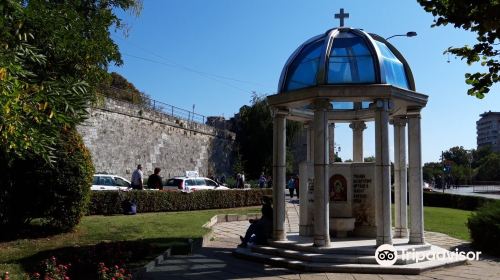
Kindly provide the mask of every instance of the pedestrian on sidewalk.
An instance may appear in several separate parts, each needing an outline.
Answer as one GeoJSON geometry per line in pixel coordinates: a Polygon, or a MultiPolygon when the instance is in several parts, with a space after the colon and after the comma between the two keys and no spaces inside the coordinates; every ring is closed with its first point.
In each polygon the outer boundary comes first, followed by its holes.
{"type": "Polygon", "coordinates": [[[258,182],[259,184],[259,188],[261,189],[265,187],[267,182],[266,175],[265,177],[264,173],[263,171],[260,177],[258,182]]]}
{"type": "Polygon", "coordinates": [[[132,173],[131,184],[132,189],[138,190],[142,190],[143,188],[143,177],[144,177],[141,164],[140,163],[137,167],[137,169],[132,173]]]}
{"type": "Polygon", "coordinates": [[[287,186],[289,190],[290,198],[293,198],[294,196],[295,185],[295,181],[293,176],[291,176],[287,184],[287,186]]]}

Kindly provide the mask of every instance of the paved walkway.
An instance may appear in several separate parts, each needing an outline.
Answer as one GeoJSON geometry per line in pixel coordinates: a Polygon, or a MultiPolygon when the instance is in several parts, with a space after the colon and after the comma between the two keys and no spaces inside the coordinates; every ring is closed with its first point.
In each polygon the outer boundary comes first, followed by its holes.
{"type": "MultiPolygon", "coordinates": [[[[420,275],[411,276],[405,275],[382,275],[347,273],[305,273],[288,269],[272,267],[267,265],[238,259],[230,254],[239,242],[239,235],[243,235],[249,225],[247,221],[219,223],[213,227],[213,237],[209,244],[199,250],[195,254],[187,256],[173,256],[164,260],[157,261],[141,279],[192,279],[196,280],[243,279],[275,280],[282,279],[334,280],[341,279],[349,280],[376,279],[422,279],[426,280],[435,279],[447,280],[500,279],[500,262],[491,260],[474,261],[467,265],[441,269],[425,272],[420,275]]],[[[448,249],[458,247],[467,248],[467,243],[440,233],[426,232],[425,235],[428,242],[448,249]]],[[[287,223],[288,231],[298,231],[298,204],[293,201],[287,203],[287,223]]]]}
{"type": "MultiPolygon", "coordinates": [[[[486,186],[479,186],[476,188],[478,192],[474,192],[474,187],[470,186],[465,186],[467,187],[461,186],[463,187],[446,189],[445,188],[444,192],[447,193],[460,195],[469,196],[476,196],[500,200],[500,193],[498,187],[499,186],[490,186],[489,189],[492,190],[496,189],[498,191],[496,192],[480,192],[481,188],[485,188],[483,189],[486,190],[489,188],[486,186]]],[[[442,189],[438,189],[434,188],[433,190],[436,192],[443,192],[443,191],[442,189]]]]}

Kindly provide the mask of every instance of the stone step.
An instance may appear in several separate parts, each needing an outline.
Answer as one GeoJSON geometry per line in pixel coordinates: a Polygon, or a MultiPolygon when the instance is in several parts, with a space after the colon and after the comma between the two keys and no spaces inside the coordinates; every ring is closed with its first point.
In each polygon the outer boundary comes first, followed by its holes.
{"type": "MultiPolygon", "coordinates": [[[[304,261],[310,262],[329,263],[359,264],[378,264],[374,256],[374,255],[359,255],[337,254],[312,253],[280,248],[271,247],[267,246],[255,246],[250,249],[254,252],[275,256],[304,261]]],[[[416,263],[417,261],[409,255],[405,259],[402,255],[398,255],[398,259],[395,265],[402,265],[416,263]]]]}
{"type": "MultiPolygon", "coordinates": [[[[324,254],[337,254],[369,256],[373,256],[375,252],[377,247],[373,245],[357,246],[353,247],[348,245],[342,246],[336,245],[333,247],[326,248],[322,247],[314,247],[312,243],[299,243],[295,241],[285,240],[287,241],[269,241],[269,246],[279,248],[288,249],[296,251],[315,253],[324,254]]],[[[399,256],[405,251],[410,251],[421,252],[431,250],[432,246],[431,244],[414,245],[402,244],[394,245],[399,256]]]]}
{"type": "Polygon", "coordinates": [[[440,267],[459,265],[465,263],[465,260],[455,260],[435,261],[437,260],[416,263],[403,265],[383,266],[376,264],[352,263],[348,264],[344,263],[326,263],[305,261],[270,255],[253,251],[247,248],[238,248],[233,251],[233,255],[240,258],[286,268],[297,270],[315,272],[326,272],[349,273],[355,272],[360,273],[387,274],[396,274],[417,275],[424,271],[440,267]]]}

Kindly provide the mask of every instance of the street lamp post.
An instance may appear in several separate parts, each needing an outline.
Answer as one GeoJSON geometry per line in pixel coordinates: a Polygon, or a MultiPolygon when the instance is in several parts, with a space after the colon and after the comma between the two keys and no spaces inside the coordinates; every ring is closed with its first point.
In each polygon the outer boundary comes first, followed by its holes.
{"type": "Polygon", "coordinates": [[[467,152],[467,156],[469,167],[469,184],[472,185],[472,168],[471,168],[473,157],[473,153],[474,149],[469,149],[471,150],[466,150],[467,152]]]}
{"type": "Polygon", "coordinates": [[[341,150],[341,148],[338,144],[334,142],[334,152],[335,156],[334,161],[335,161],[337,157],[338,159],[338,155],[341,150]]]}
{"type": "Polygon", "coordinates": [[[404,34],[399,34],[393,35],[389,37],[385,38],[385,40],[388,40],[394,37],[400,37],[398,36],[405,37],[412,37],[417,36],[417,33],[413,31],[411,31],[404,34]]]}

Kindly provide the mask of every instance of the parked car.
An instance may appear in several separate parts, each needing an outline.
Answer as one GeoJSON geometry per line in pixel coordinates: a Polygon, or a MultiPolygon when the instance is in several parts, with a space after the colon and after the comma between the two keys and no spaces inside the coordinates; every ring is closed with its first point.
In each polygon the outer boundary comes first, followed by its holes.
{"type": "Polygon", "coordinates": [[[175,177],[167,180],[166,184],[163,186],[163,190],[174,190],[178,191],[189,192],[201,190],[226,190],[230,188],[220,185],[216,182],[208,178],[202,177],[187,177],[183,176],[181,177],[175,177]]]}
{"type": "Polygon", "coordinates": [[[125,191],[130,190],[131,185],[130,181],[127,180],[122,177],[116,175],[102,174],[95,174],[93,178],[93,182],[92,185],[91,190],[96,191],[105,191],[103,190],[110,191],[108,190],[116,191],[120,190],[125,191]]]}
{"type": "Polygon", "coordinates": [[[426,182],[424,182],[423,185],[423,191],[428,192],[432,192],[433,190],[430,186],[430,184],[426,182]]]}

